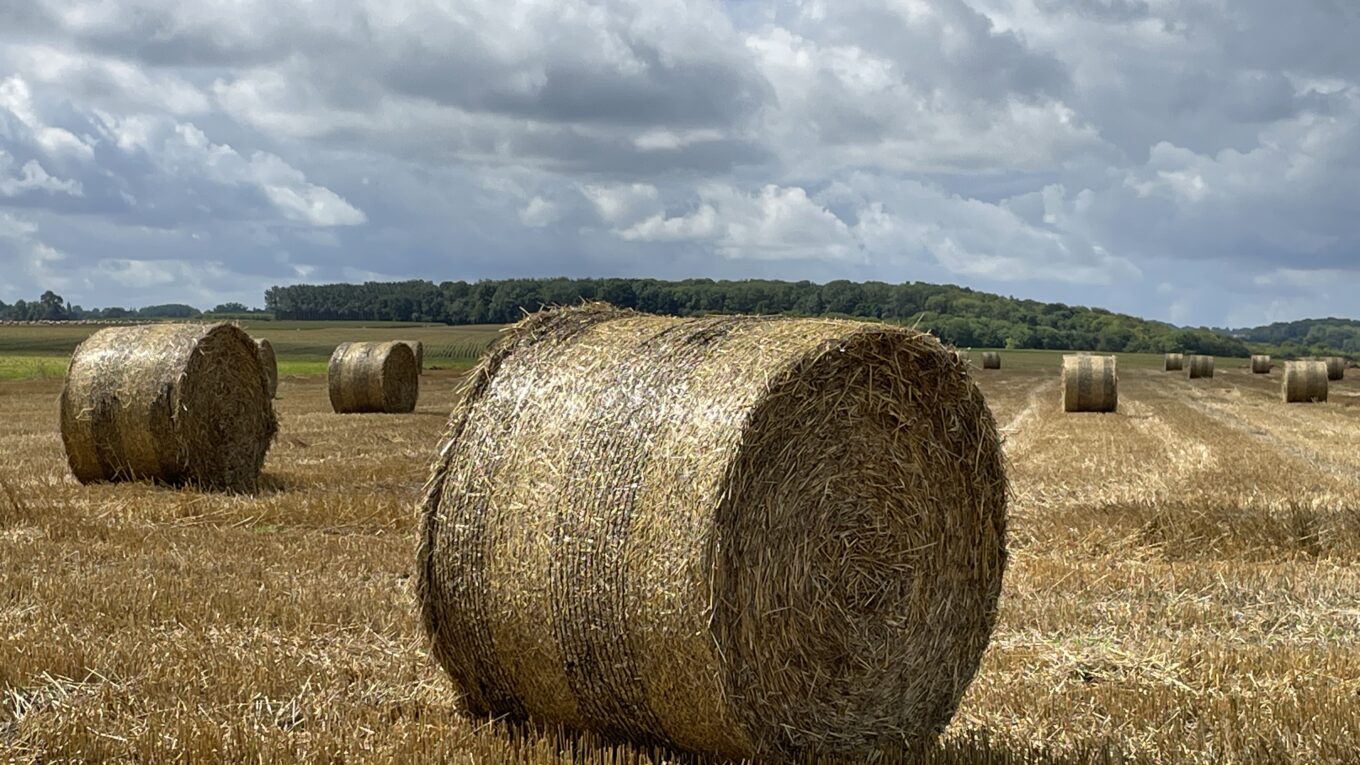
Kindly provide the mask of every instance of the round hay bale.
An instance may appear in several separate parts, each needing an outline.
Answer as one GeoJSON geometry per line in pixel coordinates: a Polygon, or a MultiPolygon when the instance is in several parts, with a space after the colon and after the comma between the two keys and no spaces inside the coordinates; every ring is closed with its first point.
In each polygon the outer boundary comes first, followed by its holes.
{"type": "Polygon", "coordinates": [[[1328,398],[1328,370],[1325,361],[1286,361],[1282,387],[1283,398],[1286,403],[1315,402],[1326,402],[1328,398]]]}
{"type": "Polygon", "coordinates": [[[1272,368],[1272,363],[1270,355],[1252,355],[1250,364],[1252,373],[1257,374],[1268,374],[1272,368]]]}
{"type": "Polygon", "coordinates": [[[999,353],[995,352],[984,352],[982,355],[982,363],[983,369],[1001,369],[1001,358],[999,353]]]}
{"type": "Polygon", "coordinates": [[[1063,407],[1065,412],[1113,412],[1117,410],[1118,396],[1117,359],[1113,356],[1065,355],[1063,359],[1062,375],[1063,407]]]}
{"type": "Polygon", "coordinates": [[[1184,362],[1184,355],[1180,353],[1166,353],[1164,363],[1164,371],[1179,371],[1183,370],[1184,362]]]}
{"type": "Polygon", "coordinates": [[[90,336],[73,353],[60,401],[62,438],[72,472],[81,483],[143,479],[218,489],[247,490],[254,487],[277,427],[256,345],[244,331],[228,324],[165,324],[103,328],[90,336]]]}
{"type": "Polygon", "coordinates": [[[271,343],[266,339],[257,339],[255,341],[260,362],[266,377],[266,389],[267,397],[272,400],[276,397],[278,382],[278,373],[276,355],[271,343]]]}
{"type": "Polygon", "coordinates": [[[1340,357],[1332,356],[1324,359],[1326,365],[1328,381],[1338,381],[1344,379],[1347,361],[1344,357],[1340,357]]]}
{"type": "Polygon", "coordinates": [[[1215,361],[1213,356],[1205,355],[1190,355],[1188,362],[1188,375],[1189,379],[1213,378],[1215,361]]]}
{"type": "Polygon", "coordinates": [[[729,758],[859,753],[927,742],[947,724],[989,641],[1005,562],[1006,479],[995,421],[961,359],[931,336],[901,327],[851,321],[735,316],[680,319],[589,305],[535,313],[508,332],[470,377],[435,463],[424,502],[418,590],[433,654],[457,684],[471,713],[537,720],[729,758]]]}
{"type": "Polygon", "coordinates": [[[418,374],[423,374],[423,342],[419,341],[401,341],[411,349],[414,355],[418,374]]]}
{"type": "Polygon", "coordinates": [[[334,351],[328,366],[329,399],[336,413],[408,413],[414,410],[418,396],[419,382],[414,351],[404,342],[359,342],[341,344],[334,351]]]}

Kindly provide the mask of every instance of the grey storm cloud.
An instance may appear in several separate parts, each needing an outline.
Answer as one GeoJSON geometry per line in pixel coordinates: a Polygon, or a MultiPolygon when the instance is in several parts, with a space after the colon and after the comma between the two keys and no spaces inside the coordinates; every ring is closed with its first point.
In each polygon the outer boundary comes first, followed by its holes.
{"type": "Polygon", "coordinates": [[[494,2],[490,0],[250,0],[229,4],[159,0],[33,0],[0,5],[0,299],[28,298],[51,286],[84,305],[175,301],[259,303],[264,286],[301,281],[549,275],[634,275],[946,281],[1043,299],[1102,305],[1179,322],[1241,324],[1325,313],[1354,315],[1360,263],[1360,6],[1327,0],[1282,5],[1264,0],[821,0],[494,2]]]}

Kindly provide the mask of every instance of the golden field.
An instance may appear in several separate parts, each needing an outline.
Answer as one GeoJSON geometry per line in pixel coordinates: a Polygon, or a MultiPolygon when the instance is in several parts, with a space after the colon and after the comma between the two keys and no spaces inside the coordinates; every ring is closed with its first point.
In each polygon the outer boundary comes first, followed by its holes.
{"type": "MultiPolygon", "coordinates": [[[[259,761],[606,763],[674,761],[675,755],[458,716],[453,689],[425,653],[412,591],[417,496],[460,379],[456,370],[424,375],[420,403],[411,415],[334,415],[321,375],[284,375],[280,385],[280,434],[266,462],[266,489],[253,496],[209,494],[138,484],[80,486],[69,476],[56,424],[57,380],[0,381],[0,761],[259,761]]],[[[1121,375],[1119,414],[1073,416],[1060,412],[1057,355],[1010,369],[975,372],[1006,438],[1012,485],[1011,556],[997,630],[978,676],[931,761],[945,763],[1169,762],[1174,763],[1345,762],[1360,760],[1360,379],[1334,383],[1331,404],[1286,406],[1279,401],[1280,372],[1252,376],[1240,360],[1220,359],[1217,378],[1199,381],[1129,363],[1121,375]]]]}

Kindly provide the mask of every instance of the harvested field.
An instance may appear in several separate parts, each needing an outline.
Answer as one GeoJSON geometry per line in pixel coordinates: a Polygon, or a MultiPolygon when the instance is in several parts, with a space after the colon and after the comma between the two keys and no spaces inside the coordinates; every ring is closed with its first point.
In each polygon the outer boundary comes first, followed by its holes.
{"type": "MultiPolygon", "coordinates": [[[[276,404],[281,432],[264,465],[264,490],[254,495],[203,494],[144,484],[78,485],[66,467],[53,406],[61,380],[0,381],[0,667],[0,759],[144,761],[642,763],[676,761],[672,754],[458,716],[453,686],[428,656],[412,585],[418,497],[456,392],[457,372],[428,372],[415,413],[375,418],[332,415],[323,375],[284,375],[276,404]]],[[[1360,379],[1333,382],[1329,403],[1287,407],[1280,399],[1280,379],[1225,364],[1213,378],[1193,382],[1161,372],[1161,355],[1141,365],[1120,362],[1119,413],[1096,417],[1068,417],[1057,407],[1059,363],[1056,354],[1041,368],[1026,363],[977,377],[1006,439],[1012,483],[1010,563],[991,647],[931,763],[1168,763],[1345,762],[1360,744],[1360,379]]]]}

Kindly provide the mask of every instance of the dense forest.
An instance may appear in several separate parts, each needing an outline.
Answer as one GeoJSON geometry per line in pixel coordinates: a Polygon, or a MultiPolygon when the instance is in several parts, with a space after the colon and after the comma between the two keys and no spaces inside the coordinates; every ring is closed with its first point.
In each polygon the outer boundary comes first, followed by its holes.
{"type": "Polygon", "coordinates": [[[1330,349],[1352,355],[1360,355],[1360,320],[1329,318],[1276,323],[1251,329],[1221,330],[1225,334],[1232,335],[1252,344],[1274,347],[1285,355],[1305,355],[1320,349],[1330,349]]]}
{"type": "Polygon", "coordinates": [[[507,323],[545,305],[569,305],[585,300],[603,300],[619,306],[669,315],[732,313],[845,316],[876,319],[923,327],[957,346],[1145,352],[1180,350],[1227,356],[1247,356],[1251,351],[1242,340],[1206,329],[1186,329],[1102,310],[1010,298],[949,285],[835,281],[820,286],[811,282],[686,280],[674,282],[649,279],[575,279],[558,278],[435,283],[424,281],[272,287],[266,293],[266,309],[279,319],[424,321],[454,324],[507,323]]]}

